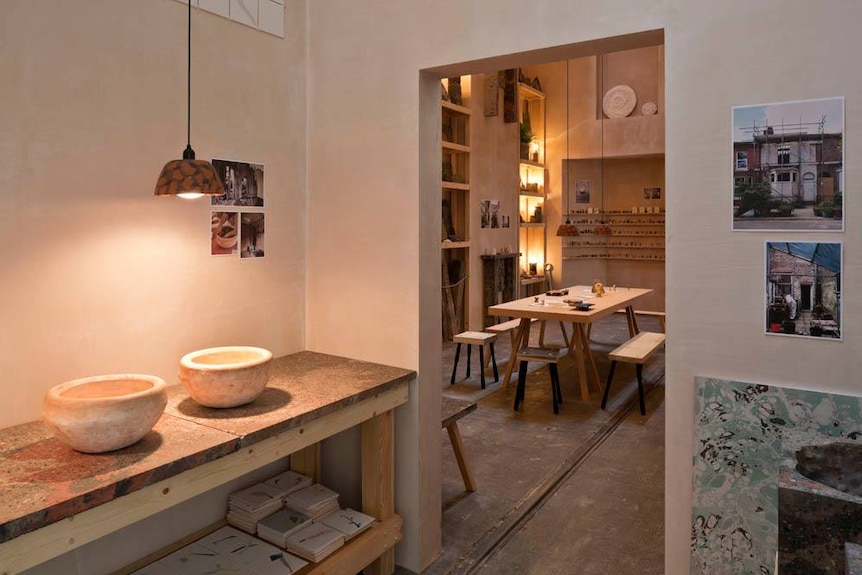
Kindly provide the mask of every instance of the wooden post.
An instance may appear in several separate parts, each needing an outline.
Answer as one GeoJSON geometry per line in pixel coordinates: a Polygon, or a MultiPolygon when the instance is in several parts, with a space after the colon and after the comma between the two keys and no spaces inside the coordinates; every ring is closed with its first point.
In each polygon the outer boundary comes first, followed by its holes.
{"type": "MultiPolygon", "coordinates": [[[[361,429],[362,441],[362,500],[363,512],[381,520],[391,517],[394,513],[394,413],[390,410],[362,423],[361,429]]],[[[364,575],[391,575],[394,571],[394,549],[390,549],[364,569],[364,575]]]]}

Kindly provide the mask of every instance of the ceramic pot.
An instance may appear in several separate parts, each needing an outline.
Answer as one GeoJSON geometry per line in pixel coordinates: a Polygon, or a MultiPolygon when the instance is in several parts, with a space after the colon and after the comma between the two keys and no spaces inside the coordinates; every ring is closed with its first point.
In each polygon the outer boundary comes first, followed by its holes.
{"type": "Polygon", "coordinates": [[[271,351],[262,348],[245,346],[228,346],[198,350],[181,357],[179,376],[181,383],[194,401],[203,406],[217,408],[228,408],[243,405],[255,400],[265,388],[269,378],[269,368],[272,357],[271,351]]]}
{"type": "Polygon", "coordinates": [[[163,412],[167,402],[166,382],[157,376],[132,374],[114,374],[72,380],[53,387],[46,394],[43,403],[42,414],[44,422],[57,438],[74,449],[86,453],[100,453],[120,449],[136,443],[150,431],[163,412]]]}

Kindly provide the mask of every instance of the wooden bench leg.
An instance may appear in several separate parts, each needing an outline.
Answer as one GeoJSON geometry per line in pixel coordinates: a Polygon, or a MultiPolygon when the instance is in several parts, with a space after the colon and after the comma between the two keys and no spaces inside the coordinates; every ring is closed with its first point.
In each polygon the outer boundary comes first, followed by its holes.
{"type": "Polygon", "coordinates": [[[514,407],[514,411],[518,412],[519,406],[525,395],[525,386],[528,361],[520,361],[518,381],[516,389],[514,407]]]}
{"type": "Polygon", "coordinates": [[[566,330],[564,322],[560,321],[559,324],[561,331],[564,343],[566,348],[569,348],[570,344],[569,336],[566,330]]]}
{"type": "Polygon", "coordinates": [[[456,343],[456,349],[454,362],[453,369],[450,382],[450,385],[454,385],[456,376],[457,367],[459,360],[461,349],[462,343],[456,343]]]}
{"type": "Polygon", "coordinates": [[[494,380],[495,383],[499,382],[499,375],[495,355],[494,345],[493,341],[489,343],[490,355],[492,363],[493,368],[494,380]]]}
{"type": "Polygon", "coordinates": [[[615,369],[617,362],[612,360],[610,367],[607,381],[603,395],[601,403],[601,408],[605,409],[615,369]]]}
{"type": "Polygon", "coordinates": [[[643,371],[643,364],[639,363],[636,366],[636,371],[638,386],[639,403],[640,411],[641,415],[645,416],[646,414],[644,393],[642,373],[643,371]]]}
{"type": "Polygon", "coordinates": [[[457,422],[453,422],[446,427],[461,474],[467,491],[472,492],[476,491],[476,483],[471,469],[467,460],[466,455],[457,422]]]}
{"type": "Polygon", "coordinates": [[[559,403],[558,399],[560,395],[559,392],[559,380],[557,364],[551,362],[548,366],[550,374],[552,396],[553,402],[553,408],[554,414],[559,414],[559,403]]]}
{"type": "Polygon", "coordinates": [[[484,351],[485,347],[483,343],[479,345],[480,374],[481,389],[486,389],[485,372],[484,368],[485,362],[485,355],[484,351]]]}

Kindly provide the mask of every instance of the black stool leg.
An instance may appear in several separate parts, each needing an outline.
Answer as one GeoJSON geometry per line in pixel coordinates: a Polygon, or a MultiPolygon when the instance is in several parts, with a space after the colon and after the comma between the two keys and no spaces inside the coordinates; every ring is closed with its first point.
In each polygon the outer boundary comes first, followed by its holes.
{"type": "Polygon", "coordinates": [[[468,378],[469,380],[471,369],[471,354],[472,344],[467,343],[467,357],[466,378],[468,378]]]}
{"type": "Polygon", "coordinates": [[[605,409],[615,369],[617,363],[614,359],[611,364],[607,381],[603,394],[601,404],[601,408],[605,409]]]}
{"type": "Polygon", "coordinates": [[[518,412],[519,405],[524,398],[526,374],[527,374],[527,361],[521,361],[519,367],[518,383],[516,390],[514,407],[514,411],[518,412]]]}
{"type": "Polygon", "coordinates": [[[563,401],[561,391],[561,386],[559,377],[559,373],[557,370],[556,384],[556,388],[557,400],[560,405],[563,401]]]}
{"type": "Polygon", "coordinates": [[[638,384],[638,390],[640,411],[641,415],[646,415],[645,402],[643,384],[642,374],[643,368],[643,364],[638,363],[640,364],[636,364],[636,372],[638,384]]]}
{"type": "Polygon", "coordinates": [[[484,358],[484,344],[480,344],[479,347],[480,371],[480,375],[481,389],[485,389],[486,387],[484,365],[485,365],[484,358]]]}
{"type": "Polygon", "coordinates": [[[491,358],[493,368],[494,380],[495,383],[499,382],[498,370],[495,357],[494,343],[492,342],[489,343],[491,358]]]}
{"type": "Polygon", "coordinates": [[[554,414],[559,414],[558,393],[559,380],[558,373],[557,364],[553,363],[548,364],[549,369],[551,382],[553,403],[553,408],[554,414]]]}
{"type": "Polygon", "coordinates": [[[450,385],[453,385],[455,382],[456,372],[461,350],[461,343],[456,343],[456,349],[454,362],[452,374],[450,382],[450,385]]]}

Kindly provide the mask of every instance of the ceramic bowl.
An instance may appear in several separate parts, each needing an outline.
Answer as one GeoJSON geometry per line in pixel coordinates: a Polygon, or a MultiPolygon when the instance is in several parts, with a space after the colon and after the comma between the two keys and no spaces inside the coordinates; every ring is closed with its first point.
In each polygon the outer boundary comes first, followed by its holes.
{"type": "Polygon", "coordinates": [[[157,376],[134,374],[113,374],[77,379],[60,384],[48,390],[43,402],[42,414],[44,422],[57,438],[75,450],[86,453],[100,453],[120,449],[136,443],[150,431],[163,412],[167,401],[166,382],[157,376]]]}
{"type": "Polygon", "coordinates": [[[198,350],[185,355],[180,360],[179,380],[194,401],[203,406],[217,408],[228,408],[243,405],[254,401],[265,388],[269,378],[269,369],[273,354],[268,350],[258,347],[242,346],[228,346],[198,350]]]}

